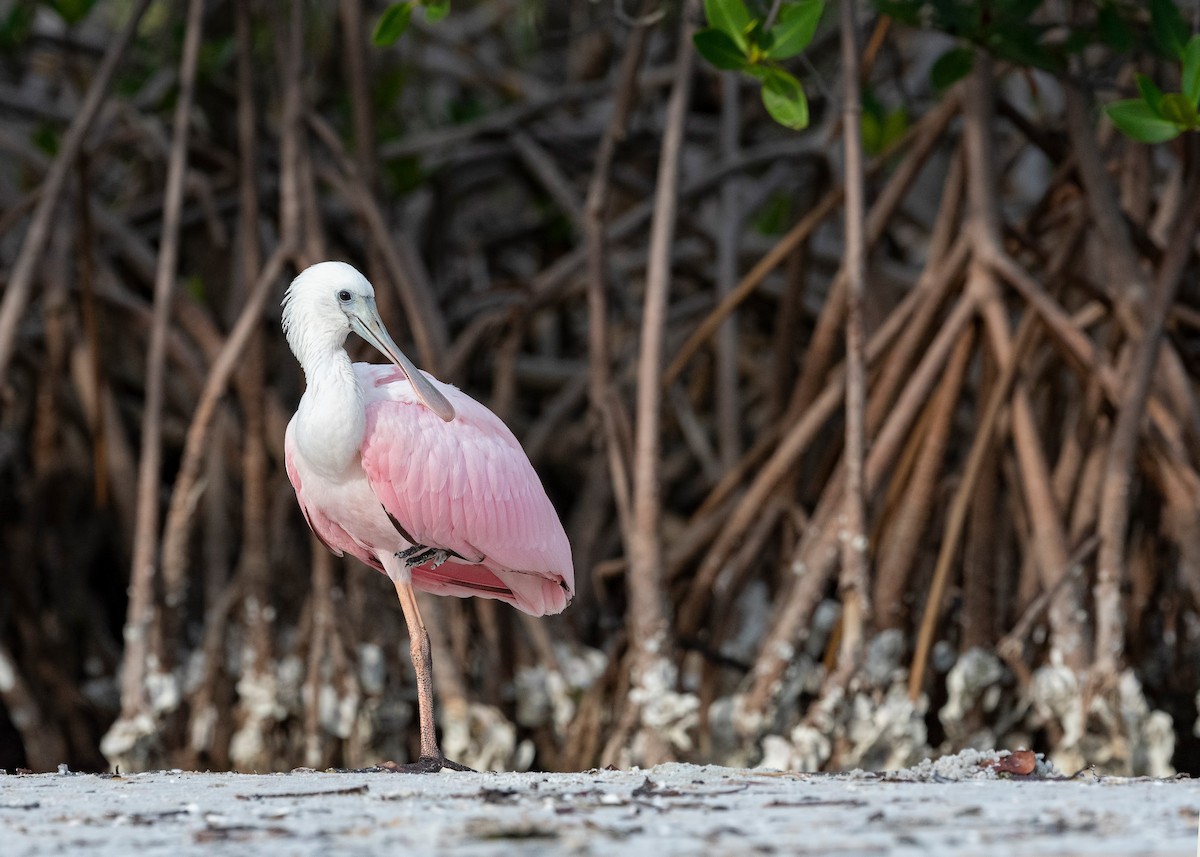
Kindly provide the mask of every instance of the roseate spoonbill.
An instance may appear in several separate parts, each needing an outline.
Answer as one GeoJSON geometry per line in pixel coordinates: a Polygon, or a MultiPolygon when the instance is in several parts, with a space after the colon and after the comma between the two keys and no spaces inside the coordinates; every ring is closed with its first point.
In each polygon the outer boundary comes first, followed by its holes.
{"type": "Polygon", "coordinates": [[[418,691],[421,746],[420,761],[396,768],[424,772],[459,766],[445,760],[437,741],[433,711],[430,644],[414,591],[498,599],[534,616],[562,612],[575,592],[569,540],[534,470],[513,434],[495,414],[456,388],[418,370],[393,342],[377,312],[372,285],[352,266],[338,261],[311,265],[294,279],[284,296],[282,322],[287,341],[304,372],[307,386],[285,436],[286,470],[310,528],[332,553],[348,553],[388,576],[394,584],[407,623],[418,691]],[[352,364],[343,345],[353,330],[396,365],[352,364]]]}

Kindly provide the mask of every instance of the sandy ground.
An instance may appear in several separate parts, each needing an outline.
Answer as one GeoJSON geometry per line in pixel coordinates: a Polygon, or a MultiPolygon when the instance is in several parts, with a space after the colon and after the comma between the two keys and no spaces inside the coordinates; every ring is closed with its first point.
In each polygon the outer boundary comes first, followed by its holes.
{"type": "Polygon", "coordinates": [[[547,774],[440,773],[431,775],[303,772],[269,775],[158,772],[115,777],[68,773],[0,776],[0,855],[120,855],[261,854],[282,855],[405,854],[502,855],[520,854],[674,855],[678,854],[947,855],[1196,855],[1200,781],[1079,777],[1065,781],[949,780],[931,770],[892,774],[795,774],[674,764],[646,770],[547,774]]]}

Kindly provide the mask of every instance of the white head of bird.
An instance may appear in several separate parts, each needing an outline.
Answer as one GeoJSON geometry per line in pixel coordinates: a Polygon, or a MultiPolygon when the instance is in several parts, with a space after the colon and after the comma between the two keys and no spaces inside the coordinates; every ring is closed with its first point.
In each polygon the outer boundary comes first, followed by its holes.
{"type": "Polygon", "coordinates": [[[424,405],[448,423],[455,418],[454,408],[404,354],[391,338],[378,313],[373,288],[368,280],[352,266],[336,260],[312,265],[299,274],[290,285],[283,300],[283,328],[290,347],[303,369],[310,386],[318,385],[327,379],[344,379],[355,383],[343,345],[352,330],[377,349],[403,372],[424,405]]]}

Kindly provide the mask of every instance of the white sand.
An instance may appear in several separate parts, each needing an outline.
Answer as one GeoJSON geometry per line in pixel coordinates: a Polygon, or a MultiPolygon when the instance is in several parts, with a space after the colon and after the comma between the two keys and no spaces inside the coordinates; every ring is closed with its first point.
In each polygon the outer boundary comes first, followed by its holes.
{"type": "Polygon", "coordinates": [[[1062,781],[1019,781],[1008,779],[948,779],[934,770],[901,774],[795,774],[675,764],[644,771],[596,771],[573,774],[442,773],[429,775],[300,772],[274,775],[161,772],[112,777],[81,774],[0,775],[0,856],[95,855],[281,854],[285,855],[420,854],[509,855],[515,853],[624,855],[741,854],[1054,855],[1190,855],[1197,852],[1200,781],[1097,778],[1062,781]]]}

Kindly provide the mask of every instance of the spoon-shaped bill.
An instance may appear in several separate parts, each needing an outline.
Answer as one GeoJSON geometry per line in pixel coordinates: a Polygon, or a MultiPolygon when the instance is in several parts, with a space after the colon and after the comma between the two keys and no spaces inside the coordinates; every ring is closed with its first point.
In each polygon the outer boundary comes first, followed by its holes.
{"type": "Polygon", "coordinates": [[[395,364],[405,374],[421,402],[444,421],[449,422],[455,418],[454,408],[441,392],[434,387],[392,340],[379,316],[373,300],[363,302],[349,317],[353,330],[395,364]]]}

